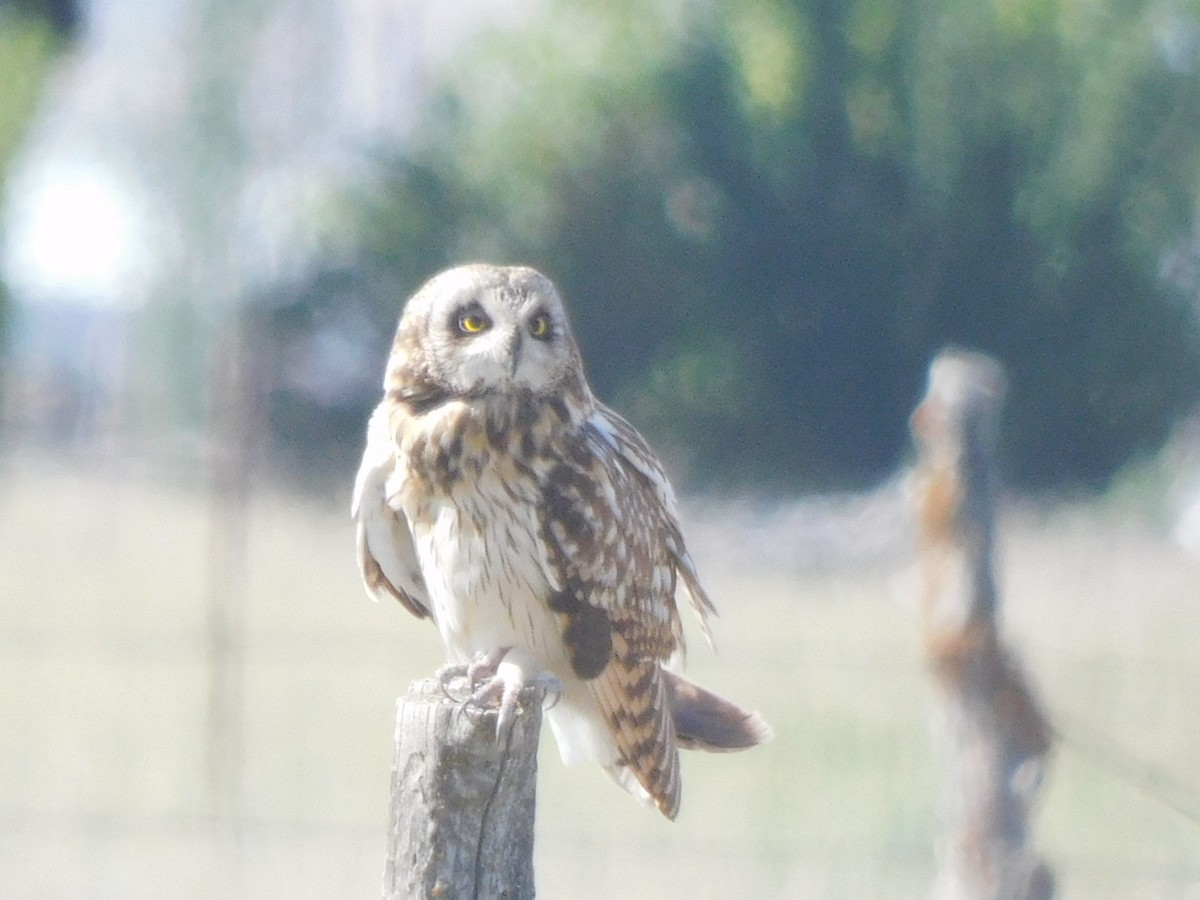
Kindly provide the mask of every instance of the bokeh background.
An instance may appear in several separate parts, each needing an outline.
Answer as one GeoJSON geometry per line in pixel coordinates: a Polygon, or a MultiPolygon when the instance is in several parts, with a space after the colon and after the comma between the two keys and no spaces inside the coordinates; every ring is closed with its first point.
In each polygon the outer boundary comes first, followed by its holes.
{"type": "Polygon", "coordinates": [[[453,0],[0,0],[0,895],[16,897],[341,897],[377,895],[382,872],[395,697],[441,662],[434,630],[396,609],[367,603],[354,568],[347,494],[402,299],[442,266],[480,259],[534,264],[555,279],[568,300],[595,390],[634,422],[661,452],[685,500],[685,531],[721,610],[716,657],[693,640],[692,673],[768,716],[779,737],[750,755],[686,759],[684,811],[673,825],[634,805],[595,770],[566,770],[544,745],[536,859],[542,897],[925,897],[933,877],[938,771],[912,605],[912,527],[905,512],[906,422],[933,352],[954,343],[995,354],[1011,378],[1000,450],[1007,484],[1000,576],[1006,625],[1063,736],[1033,828],[1067,898],[1200,898],[1200,206],[1200,4],[1192,0],[453,0]]]}

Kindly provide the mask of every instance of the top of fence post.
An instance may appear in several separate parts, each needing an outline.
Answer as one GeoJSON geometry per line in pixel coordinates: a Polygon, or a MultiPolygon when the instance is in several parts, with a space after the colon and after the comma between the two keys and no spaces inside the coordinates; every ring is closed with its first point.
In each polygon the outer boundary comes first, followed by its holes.
{"type": "Polygon", "coordinates": [[[465,685],[451,683],[448,690],[438,678],[415,682],[397,704],[395,759],[392,778],[389,838],[383,893],[384,900],[425,900],[429,898],[496,898],[500,900],[528,900],[535,895],[532,859],[536,792],[536,756],[542,716],[542,691],[530,688],[522,698],[521,708],[506,735],[496,736],[496,713],[471,707],[448,695],[466,696],[465,685]]]}

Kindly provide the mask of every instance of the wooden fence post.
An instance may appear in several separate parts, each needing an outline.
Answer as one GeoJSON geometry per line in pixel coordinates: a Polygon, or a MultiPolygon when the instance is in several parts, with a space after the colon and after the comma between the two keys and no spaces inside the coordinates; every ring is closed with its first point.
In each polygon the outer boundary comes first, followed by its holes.
{"type": "Polygon", "coordinates": [[[940,352],[931,365],[927,392],[909,422],[919,453],[912,494],[918,525],[919,566],[921,582],[920,627],[934,687],[936,722],[942,745],[944,774],[937,896],[943,900],[1043,900],[1053,895],[1053,876],[1028,845],[1028,816],[1044,772],[1052,732],[1016,661],[1002,643],[997,618],[999,600],[994,576],[995,484],[994,449],[1006,379],[1000,364],[981,354],[952,350],[940,352]]]}
{"type": "MultiPolygon", "coordinates": [[[[497,738],[495,712],[482,713],[450,698],[437,677],[414,683],[397,704],[396,745],[392,779],[388,855],[384,871],[384,900],[412,900],[485,898],[499,900],[529,900],[535,894],[532,860],[536,788],[536,757],[541,721],[542,691],[529,689],[507,735],[497,738]]],[[[452,695],[466,695],[465,682],[450,685],[452,695]]]]}

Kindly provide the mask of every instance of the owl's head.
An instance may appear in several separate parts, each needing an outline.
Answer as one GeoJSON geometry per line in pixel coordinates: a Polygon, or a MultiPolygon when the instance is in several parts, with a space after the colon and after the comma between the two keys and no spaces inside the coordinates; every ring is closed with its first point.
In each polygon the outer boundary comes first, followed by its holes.
{"type": "Polygon", "coordinates": [[[400,320],[386,382],[435,390],[454,397],[527,391],[535,395],[547,395],[561,390],[568,381],[582,382],[582,366],[561,299],[550,280],[531,268],[473,264],[450,269],[431,278],[408,301],[400,320]]]}

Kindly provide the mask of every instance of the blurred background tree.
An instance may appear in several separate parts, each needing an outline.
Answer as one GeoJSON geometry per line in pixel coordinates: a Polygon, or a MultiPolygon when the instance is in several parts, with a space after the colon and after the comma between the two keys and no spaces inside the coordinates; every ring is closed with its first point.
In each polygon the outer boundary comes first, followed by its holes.
{"type": "MultiPolygon", "coordinates": [[[[593,384],[662,448],[677,476],[696,487],[804,490],[869,484],[892,472],[906,450],[905,420],[932,354],[946,343],[970,344],[1001,359],[1013,378],[1005,430],[1006,471],[1021,487],[1102,486],[1122,465],[1155,448],[1200,395],[1200,230],[1196,226],[1200,152],[1200,1],[1134,0],[1118,4],[1017,0],[982,5],[964,0],[530,0],[516,4],[347,6],[284,0],[186,0],[181,4],[96,6],[75,66],[18,161],[27,185],[54,185],[86,163],[82,186],[120,207],[105,219],[70,207],[41,240],[66,259],[125,222],[127,253],[109,284],[71,284],[75,293],[102,295],[68,328],[55,319],[78,297],[50,295],[28,319],[45,332],[101,335],[66,355],[80,360],[113,343],[104,427],[204,433],[203,381],[236,333],[249,343],[272,434],[295,470],[341,484],[355,460],[401,300],[440,267],[473,259],[529,262],[556,278],[571,305],[593,384]]],[[[73,4],[0,1],[0,163],[10,155],[58,39],[74,27],[73,4]]]]}
{"type": "Polygon", "coordinates": [[[591,376],[599,391],[671,451],[675,467],[698,482],[797,488],[867,483],[891,471],[904,451],[904,422],[933,351],[948,342],[978,346],[1005,361],[1013,380],[1006,433],[1008,470],[1021,485],[1101,484],[1122,464],[1157,445],[1200,392],[1195,268],[1164,278],[1168,260],[1196,254],[1191,238],[1200,172],[1200,4],[1185,2],[1072,3],[1035,0],[980,5],[966,0],[767,0],[645,4],[552,0],[525,28],[493,34],[455,58],[419,136],[360,207],[365,263],[379,285],[379,328],[389,329],[402,296],[440,266],[473,258],[530,262],[556,276],[573,309],[591,376]]]}

